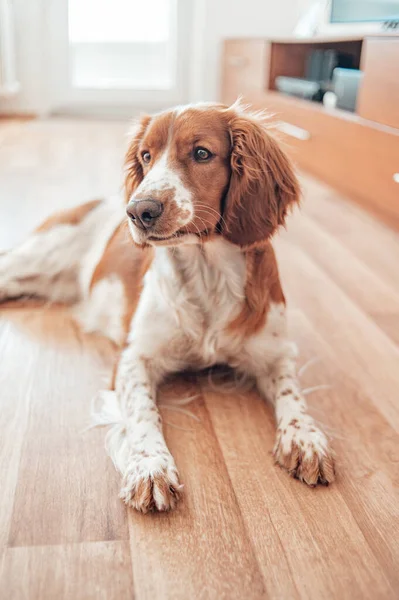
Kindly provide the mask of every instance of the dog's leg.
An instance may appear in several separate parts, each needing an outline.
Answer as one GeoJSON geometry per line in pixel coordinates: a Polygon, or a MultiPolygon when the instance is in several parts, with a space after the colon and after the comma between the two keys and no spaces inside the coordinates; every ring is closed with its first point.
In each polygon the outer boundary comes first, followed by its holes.
{"type": "Polygon", "coordinates": [[[178,500],[181,487],[175,463],[163,437],[161,418],[156,403],[156,387],[165,374],[157,358],[147,358],[140,353],[140,349],[134,342],[122,352],[116,375],[115,392],[122,414],[122,422],[109,432],[107,448],[116,467],[121,473],[123,477],[121,496],[125,503],[144,513],[154,509],[164,511],[173,508],[178,500]]]}
{"type": "Polygon", "coordinates": [[[0,257],[0,301],[17,298],[21,296],[35,296],[55,301],[69,302],[75,300],[78,295],[77,263],[80,257],[75,250],[74,236],[76,227],[69,225],[58,225],[48,230],[32,234],[21,246],[4,253],[0,257]]]}
{"type": "Polygon", "coordinates": [[[295,359],[288,351],[286,356],[278,360],[270,374],[258,377],[257,381],[260,392],[274,403],[277,426],[277,437],[274,449],[274,456],[277,463],[288,470],[290,474],[314,487],[317,483],[328,484],[334,480],[334,460],[325,435],[307,412],[307,405],[297,380],[295,359]]]}
{"type": "Polygon", "coordinates": [[[57,214],[51,217],[44,223],[21,245],[9,251],[0,254],[0,302],[22,296],[35,296],[55,302],[74,302],[82,296],[82,271],[87,257],[91,258],[92,249],[98,245],[98,252],[94,253],[92,263],[85,278],[89,285],[92,272],[102,253],[110,235],[120,220],[119,214],[113,207],[99,201],[94,201],[57,214]]]}

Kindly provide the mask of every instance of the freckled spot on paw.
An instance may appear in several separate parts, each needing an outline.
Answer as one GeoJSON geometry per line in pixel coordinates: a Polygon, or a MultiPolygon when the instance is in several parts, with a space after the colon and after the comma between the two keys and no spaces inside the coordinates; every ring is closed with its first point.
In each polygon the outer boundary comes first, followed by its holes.
{"type": "Polygon", "coordinates": [[[287,429],[284,429],[283,432],[284,436],[287,432],[287,429]]]}
{"type": "Polygon", "coordinates": [[[313,433],[317,432],[316,431],[316,429],[314,428],[310,428],[309,431],[313,433]]]}
{"type": "Polygon", "coordinates": [[[300,397],[298,395],[294,395],[294,400],[296,401],[300,401],[300,397]]]}
{"type": "Polygon", "coordinates": [[[280,396],[285,396],[293,393],[293,390],[289,388],[287,388],[283,390],[280,394],[280,396]]]}
{"type": "Polygon", "coordinates": [[[296,419],[292,419],[290,423],[289,422],[289,426],[294,426],[294,427],[298,424],[298,420],[296,419]]]}
{"type": "Polygon", "coordinates": [[[272,333],[273,337],[278,337],[278,333],[274,332],[273,331],[273,335],[272,333]]]}

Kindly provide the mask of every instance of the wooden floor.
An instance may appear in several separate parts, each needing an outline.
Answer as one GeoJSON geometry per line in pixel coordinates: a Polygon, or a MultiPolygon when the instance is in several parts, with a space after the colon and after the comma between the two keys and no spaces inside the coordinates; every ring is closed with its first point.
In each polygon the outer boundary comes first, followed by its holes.
{"type": "MultiPolygon", "coordinates": [[[[103,450],[104,430],[85,430],[89,417],[91,399],[108,378],[115,355],[112,346],[103,340],[82,336],[65,312],[52,308],[6,308],[0,312],[0,599],[157,599],[367,599],[399,599],[399,236],[320,183],[306,177],[303,210],[291,218],[288,228],[275,242],[290,309],[290,327],[300,349],[300,366],[315,358],[301,377],[304,388],[328,384],[326,389],[309,390],[308,399],[313,414],[328,427],[337,456],[338,481],[328,488],[309,489],[273,465],[274,424],[271,410],[254,394],[217,394],[195,380],[178,380],[161,391],[161,403],[196,393],[188,414],[165,408],[166,436],[185,485],[184,500],[175,513],[143,516],[126,510],[117,497],[119,479],[103,450]]],[[[18,241],[51,210],[117,190],[120,184],[125,123],[58,120],[39,122],[0,122],[0,239],[3,249],[18,241]]]]}

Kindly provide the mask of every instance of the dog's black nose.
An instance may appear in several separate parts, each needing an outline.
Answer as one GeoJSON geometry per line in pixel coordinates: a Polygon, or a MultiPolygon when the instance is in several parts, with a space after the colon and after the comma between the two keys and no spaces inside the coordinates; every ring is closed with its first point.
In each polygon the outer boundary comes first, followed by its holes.
{"type": "Polygon", "coordinates": [[[148,199],[150,200],[145,200],[131,201],[127,206],[126,212],[133,223],[139,228],[143,230],[147,230],[153,227],[157,220],[163,212],[163,204],[156,200],[148,199]]]}

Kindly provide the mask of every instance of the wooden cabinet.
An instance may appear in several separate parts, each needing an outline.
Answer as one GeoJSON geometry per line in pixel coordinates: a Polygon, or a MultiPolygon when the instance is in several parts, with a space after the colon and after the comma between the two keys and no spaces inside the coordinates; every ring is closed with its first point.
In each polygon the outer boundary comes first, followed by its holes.
{"type": "Polygon", "coordinates": [[[279,138],[283,140],[290,155],[300,166],[364,204],[392,224],[399,228],[399,184],[396,180],[399,176],[399,130],[388,130],[378,125],[339,111],[327,112],[320,106],[316,111],[311,103],[282,96],[274,92],[270,92],[264,98],[267,108],[276,116],[276,127],[279,138]]]}
{"type": "Polygon", "coordinates": [[[376,38],[365,39],[362,55],[362,69],[364,73],[364,77],[360,91],[358,105],[358,114],[368,119],[393,127],[399,128],[399,38],[376,38]]]}
{"type": "Polygon", "coordinates": [[[264,109],[273,114],[279,136],[298,165],[339,189],[378,214],[385,220],[399,229],[399,36],[356,38],[329,41],[325,40],[228,40],[225,44],[223,60],[222,101],[230,105],[240,95],[256,109],[264,109]],[[274,82],[276,75],[303,76],[305,63],[312,48],[327,48],[331,46],[352,54],[355,65],[360,66],[364,71],[364,85],[360,92],[357,114],[338,110],[327,111],[321,104],[282,95],[275,90],[274,82]]]}
{"type": "Polygon", "coordinates": [[[227,40],[224,46],[222,77],[222,98],[224,103],[231,104],[242,94],[252,96],[263,92],[268,86],[268,68],[270,49],[270,44],[263,40],[227,40]]]}

